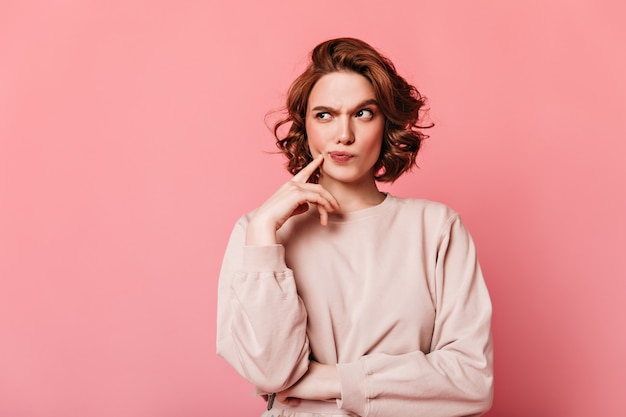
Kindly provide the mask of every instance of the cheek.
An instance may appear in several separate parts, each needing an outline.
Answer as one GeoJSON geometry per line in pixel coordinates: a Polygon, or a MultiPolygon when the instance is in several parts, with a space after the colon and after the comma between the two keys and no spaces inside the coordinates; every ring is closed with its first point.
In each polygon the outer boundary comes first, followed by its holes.
{"type": "Polygon", "coordinates": [[[379,151],[382,145],[384,130],[382,127],[380,128],[377,127],[372,129],[367,132],[366,141],[369,148],[373,150],[377,148],[379,151]]]}
{"type": "Polygon", "coordinates": [[[307,139],[309,147],[312,151],[321,151],[322,146],[324,142],[322,133],[319,128],[316,128],[307,124],[306,127],[306,131],[307,139]]]}

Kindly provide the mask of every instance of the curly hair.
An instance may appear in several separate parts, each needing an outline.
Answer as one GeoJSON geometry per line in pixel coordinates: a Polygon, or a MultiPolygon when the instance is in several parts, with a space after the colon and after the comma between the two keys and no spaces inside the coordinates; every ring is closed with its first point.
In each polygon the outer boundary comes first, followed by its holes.
{"type": "MultiPolygon", "coordinates": [[[[422,141],[429,136],[418,130],[434,126],[421,126],[420,119],[426,100],[417,89],[397,73],[395,67],[391,61],[365,42],[354,38],[337,38],[320,43],[312,51],[309,65],[301,75],[293,82],[288,91],[285,109],[285,117],[274,124],[273,131],[277,141],[277,146],[287,157],[286,167],[290,173],[294,175],[313,160],[308,144],[305,126],[305,120],[309,96],[316,82],[323,76],[332,72],[345,71],[355,72],[365,77],[372,84],[378,104],[385,118],[385,123],[381,151],[375,167],[375,180],[383,182],[393,182],[402,174],[416,166],[416,157],[422,141]],[[282,138],[279,132],[280,128],[291,122],[288,132],[282,138]]],[[[315,175],[310,179],[316,183],[319,177],[315,175]]]]}

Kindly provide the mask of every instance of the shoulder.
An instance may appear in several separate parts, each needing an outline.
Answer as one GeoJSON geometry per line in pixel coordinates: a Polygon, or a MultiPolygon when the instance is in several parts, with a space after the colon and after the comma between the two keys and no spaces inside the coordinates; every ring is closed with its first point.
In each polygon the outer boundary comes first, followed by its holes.
{"type": "Polygon", "coordinates": [[[238,218],[236,222],[235,227],[241,227],[244,229],[246,229],[250,221],[254,216],[258,209],[258,207],[255,208],[245,213],[238,218]]]}
{"type": "Polygon", "coordinates": [[[459,217],[459,215],[454,209],[443,203],[426,199],[399,197],[389,195],[390,204],[397,212],[411,216],[418,216],[433,221],[447,222],[459,217]]]}
{"type": "Polygon", "coordinates": [[[406,198],[390,196],[390,212],[388,213],[394,226],[402,229],[404,234],[419,236],[434,244],[440,242],[448,236],[453,228],[462,224],[459,213],[444,203],[425,199],[413,198],[406,198]]]}
{"type": "Polygon", "coordinates": [[[235,235],[245,235],[246,231],[251,220],[253,216],[257,209],[256,208],[243,214],[238,217],[233,226],[231,234],[235,235]]]}

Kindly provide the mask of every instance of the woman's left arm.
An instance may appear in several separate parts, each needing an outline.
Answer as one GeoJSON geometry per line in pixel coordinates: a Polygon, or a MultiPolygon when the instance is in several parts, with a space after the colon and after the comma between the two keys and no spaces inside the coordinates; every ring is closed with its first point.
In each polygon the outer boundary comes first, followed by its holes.
{"type": "Polygon", "coordinates": [[[419,351],[398,355],[375,353],[361,357],[359,361],[337,365],[341,387],[341,397],[338,401],[339,407],[364,417],[441,416],[479,416],[491,407],[493,396],[493,353],[491,333],[492,306],[478,261],[473,240],[456,213],[446,221],[439,240],[435,270],[436,295],[435,299],[436,315],[430,351],[426,353],[419,351]]]}
{"type": "MultiPolygon", "coordinates": [[[[336,365],[336,377],[339,381],[328,380],[334,376],[327,367],[325,372],[309,372],[295,385],[286,391],[277,395],[279,399],[290,397],[313,399],[336,399],[340,408],[364,417],[443,416],[477,416],[487,411],[491,406],[493,394],[493,358],[491,332],[491,301],[477,259],[474,245],[469,234],[458,217],[454,214],[446,223],[439,242],[436,263],[436,316],[430,352],[426,353],[419,351],[398,355],[375,353],[363,356],[358,361],[336,365]]],[[[320,365],[333,368],[335,365],[320,365]]]]}

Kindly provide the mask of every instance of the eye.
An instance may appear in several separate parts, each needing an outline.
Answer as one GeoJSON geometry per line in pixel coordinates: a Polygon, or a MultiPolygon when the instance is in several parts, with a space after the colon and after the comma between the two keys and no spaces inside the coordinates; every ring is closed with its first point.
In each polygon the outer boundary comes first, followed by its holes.
{"type": "Polygon", "coordinates": [[[370,119],[374,117],[374,112],[370,109],[362,109],[358,111],[357,111],[355,115],[358,118],[366,119],[370,119]]]}
{"type": "Polygon", "coordinates": [[[329,112],[319,112],[315,114],[315,118],[317,119],[324,120],[330,119],[331,116],[329,112]]]}

